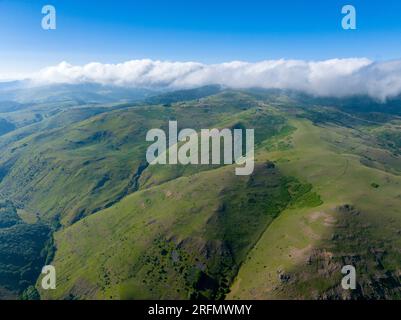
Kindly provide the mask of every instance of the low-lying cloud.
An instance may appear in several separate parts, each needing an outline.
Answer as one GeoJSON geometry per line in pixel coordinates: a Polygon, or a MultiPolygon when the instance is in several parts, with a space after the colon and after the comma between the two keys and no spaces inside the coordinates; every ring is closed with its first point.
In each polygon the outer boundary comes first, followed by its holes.
{"type": "Polygon", "coordinates": [[[382,100],[399,95],[401,91],[401,60],[382,62],[375,62],[365,58],[351,58],[349,59],[334,59],[322,61],[283,60],[269,60],[251,63],[239,61],[217,64],[205,64],[194,62],[177,62],[146,60],[134,60],[116,64],[91,63],[81,66],[76,66],[63,62],[55,66],[48,67],[35,74],[31,79],[36,83],[84,83],[89,82],[130,87],[151,88],[168,88],[175,89],[190,88],[213,84],[234,88],[249,88],[253,87],[298,90],[312,95],[340,97],[355,95],[368,95],[374,98],[382,100]]]}

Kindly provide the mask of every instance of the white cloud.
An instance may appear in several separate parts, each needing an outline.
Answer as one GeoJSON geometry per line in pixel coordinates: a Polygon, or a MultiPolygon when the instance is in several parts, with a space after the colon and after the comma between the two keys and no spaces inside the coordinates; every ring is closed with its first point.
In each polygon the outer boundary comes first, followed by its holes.
{"type": "Polygon", "coordinates": [[[286,60],[269,60],[252,63],[239,61],[217,64],[205,64],[194,62],[176,62],[147,60],[133,60],[118,64],[111,64],[91,63],[81,66],[74,66],[65,62],[41,70],[32,77],[33,83],[78,83],[91,82],[133,87],[167,87],[173,89],[198,87],[203,85],[216,84],[234,88],[244,88],[255,87],[300,90],[304,92],[319,96],[334,96],[339,97],[358,94],[366,94],[382,100],[397,95],[401,93],[401,60],[384,62],[374,62],[365,58],[351,58],[349,59],[336,59],[320,61],[286,60]]]}

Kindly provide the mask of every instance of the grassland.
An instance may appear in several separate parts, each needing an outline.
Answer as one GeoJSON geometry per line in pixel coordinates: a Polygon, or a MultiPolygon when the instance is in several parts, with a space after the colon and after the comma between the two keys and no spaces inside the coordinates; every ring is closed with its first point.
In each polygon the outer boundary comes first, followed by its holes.
{"type": "MultiPolygon", "coordinates": [[[[24,225],[46,225],[52,228],[54,241],[47,243],[48,256],[57,271],[57,290],[41,291],[38,278],[36,287],[42,299],[242,299],[321,298],[325,299],[400,298],[401,254],[400,250],[401,214],[401,160],[399,152],[400,117],[389,112],[371,113],[333,105],[317,105],[323,101],[302,98],[281,92],[219,90],[214,87],[152,98],[143,104],[87,105],[50,113],[39,121],[16,129],[0,137],[0,198],[11,202],[24,225]],[[166,128],[169,120],[177,120],[180,128],[255,128],[256,169],[250,177],[235,177],[233,166],[147,166],[145,160],[145,133],[152,128],[166,128]],[[346,264],[356,265],[359,287],[353,293],[340,289],[341,267],[346,264]]],[[[24,296],[34,295],[35,291],[31,286],[24,296]]]]}
{"type": "Polygon", "coordinates": [[[400,175],[365,166],[361,162],[361,157],[354,154],[342,152],[345,144],[355,142],[347,136],[355,136],[354,130],[343,128],[339,131],[329,125],[318,127],[306,120],[294,120],[292,125],[297,128],[292,140],[293,149],[273,152],[266,155],[273,161],[279,163],[280,170],[285,174],[295,176],[312,184],[324,202],[321,206],[313,208],[290,208],[284,211],[267,229],[242,266],[227,298],[239,299],[328,298],[336,299],[349,298],[400,298],[400,238],[401,222],[400,191],[401,179],[400,175]],[[353,264],[358,272],[359,290],[351,293],[340,289],[341,269],[344,264],[353,264]],[[336,142],[342,140],[341,149],[336,147],[336,142]],[[375,183],[380,186],[374,189],[371,183],[375,183]],[[345,205],[351,206],[350,210],[344,210],[345,205]]]}

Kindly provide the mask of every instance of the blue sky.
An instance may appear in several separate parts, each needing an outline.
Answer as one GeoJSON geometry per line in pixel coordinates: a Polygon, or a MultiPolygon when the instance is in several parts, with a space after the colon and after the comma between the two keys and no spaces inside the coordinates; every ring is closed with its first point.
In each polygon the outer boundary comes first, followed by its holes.
{"type": "Polygon", "coordinates": [[[83,64],[94,61],[105,63],[113,63],[142,58],[213,63],[235,60],[255,61],[280,58],[314,60],[349,57],[365,57],[376,60],[400,59],[401,47],[401,0],[342,0],[315,0],[247,1],[205,0],[200,1],[154,0],[138,1],[52,0],[42,1],[0,0],[0,74],[32,72],[45,66],[56,64],[64,60],[74,64],[83,64]],[[47,4],[55,5],[57,12],[57,30],[45,31],[41,29],[41,7],[47,4]],[[341,7],[346,4],[355,5],[357,12],[357,30],[344,31],[341,27],[341,7]]]}

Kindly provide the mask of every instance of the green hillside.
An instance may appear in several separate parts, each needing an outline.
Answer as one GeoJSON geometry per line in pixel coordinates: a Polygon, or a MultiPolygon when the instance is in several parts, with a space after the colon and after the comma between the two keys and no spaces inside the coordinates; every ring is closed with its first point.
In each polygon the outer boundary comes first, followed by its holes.
{"type": "MultiPolygon", "coordinates": [[[[56,235],[57,252],[54,263],[59,273],[59,286],[55,292],[50,292],[52,298],[156,298],[183,299],[191,297],[222,298],[227,290],[228,286],[248,251],[275,217],[286,207],[300,198],[315,197],[318,204],[319,198],[310,193],[310,189],[294,180],[283,177],[270,163],[258,164],[254,177],[237,178],[232,172],[232,167],[226,167],[181,178],[130,195],[114,206],[82,220],[56,235]],[[71,268],[71,264],[78,267],[71,268]]],[[[47,292],[43,292],[44,297],[48,297],[47,292]]]]}
{"type": "MultiPolygon", "coordinates": [[[[400,298],[401,255],[400,251],[401,209],[401,191],[400,118],[395,113],[370,110],[363,112],[357,102],[355,110],[348,104],[309,98],[292,93],[259,90],[237,91],[208,87],[195,90],[164,94],[141,103],[129,104],[85,105],[51,110],[44,117],[31,124],[21,125],[0,137],[0,199],[12,204],[24,225],[52,228],[54,241],[44,240],[40,246],[57,271],[57,290],[47,291],[40,289],[40,278],[27,280],[23,285],[13,284],[14,295],[35,283],[42,299],[159,299],[194,299],[361,298],[400,298]],[[255,170],[250,177],[235,176],[234,166],[185,166],[179,165],[147,166],[145,133],[152,128],[167,129],[169,120],[177,120],[180,128],[255,128],[256,157],[255,170]],[[341,267],[346,264],[356,265],[359,288],[351,294],[340,289],[341,267]]],[[[0,297],[5,289],[9,294],[11,286],[0,282],[0,297]]],[[[32,267],[30,272],[38,276],[37,267],[32,267]]]]}
{"type": "MultiPolygon", "coordinates": [[[[399,173],[388,172],[364,165],[362,157],[343,151],[344,144],[348,149],[359,137],[359,131],[342,128],[340,132],[330,125],[318,128],[307,121],[296,120],[294,124],[298,129],[293,137],[293,149],[270,153],[269,158],[278,163],[283,173],[297,176],[310,182],[321,196],[323,204],[317,208],[286,209],[268,228],[249,255],[236,278],[228,298],[237,299],[246,299],[307,298],[311,299],[324,298],[336,299],[359,298],[372,298],[381,299],[401,298],[400,284],[401,258],[399,250],[401,243],[399,235],[401,223],[400,191],[401,178],[399,173]],[[341,267],[347,264],[353,264],[357,270],[359,287],[351,293],[341,289],[340,282],[342,276],[341,267]],[[339,148],[339,141],[343,142],[339,148]]],[[[363,145],[360,140],[360,147],[368,149],[370,145],[363,145]]],[[[377,150],[378,157],[385,150],[377,150]]]]}
{"type": "Polygon", "coordinates": [[[46,261],[47,253],[45,246],[49,239],[49,229],[45,224],[39,223],[26,223],[18,216],[16,207],[10,201],[0,201],[0,295],[9,298],[16,298],[21,290],[25,289],[34,283],[39,275],[41,269],[46,261]]]}

